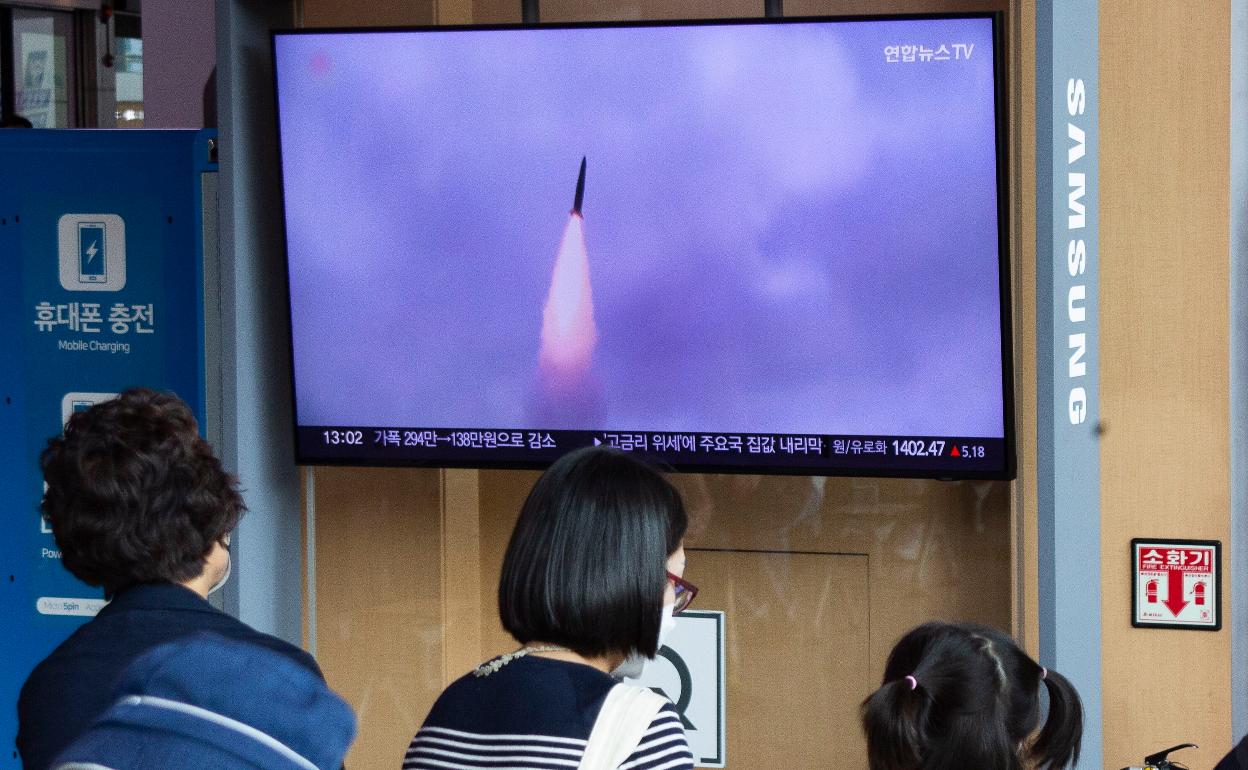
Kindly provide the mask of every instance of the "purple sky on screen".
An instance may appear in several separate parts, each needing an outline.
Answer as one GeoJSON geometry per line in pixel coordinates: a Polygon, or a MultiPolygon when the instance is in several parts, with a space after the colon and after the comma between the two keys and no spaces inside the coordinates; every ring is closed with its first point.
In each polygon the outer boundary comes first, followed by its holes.
{"type": "Polygon", "coordinates": [[[278,37],[277,58],[299,421],[306,425],[365,425],[983,436],[1003,435],[991,25],[986,18],[825,24],[301,35],[278,37]],[[583,214],[598,333],[594,375],[602,389],[601,425],[531,425],[542,310],[583,155],[589,157],[583,214]],[[887,63],[885,46],[974,45],[969,59],[887,63]]]}

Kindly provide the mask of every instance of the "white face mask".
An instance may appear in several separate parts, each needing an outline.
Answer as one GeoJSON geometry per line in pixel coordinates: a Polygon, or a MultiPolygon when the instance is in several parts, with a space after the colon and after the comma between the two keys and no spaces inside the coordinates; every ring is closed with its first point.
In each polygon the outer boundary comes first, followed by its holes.
{"type": "Polygon", "coordinates": [[[227,535],[226,539],[223,541],[226,548],[227,558],[227,564],[225,572],[219,580],[209,589],[208,594],[213,594],[225,585],[232,573],[232,556],[228,550],[229,542],[229,536],[227,535]]]}
{"type": "MultiPolygon", "coordinates": [[[[618,679],[631,678],[635,679],[640,677],[649,659],[640,653],[634,651],[617,667],[611,672],[612,676],[618,679]]],[[[672,604],[664,604],[662,612],[656,650],[661,649],[675,627],[676,623],[672,604]]]]}
{"type": "Polygon", "coordinates": [[[674,615],[674,604],[665,604],[663,608],[657,645],[655,649],[661,649],[676,626],[676,621],[674,615]]]}

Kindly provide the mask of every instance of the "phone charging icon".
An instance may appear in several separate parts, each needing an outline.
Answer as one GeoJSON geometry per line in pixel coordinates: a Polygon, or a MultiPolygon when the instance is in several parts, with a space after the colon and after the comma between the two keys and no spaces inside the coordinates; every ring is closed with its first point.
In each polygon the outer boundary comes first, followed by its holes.
{"type": "Polygon", "coordinates": [[[61,401],[61,408],[60,412],[62,429],[74,414],[86,411],[97,404],[117,397],[117,392],[71,392],[64,395],[61,401]]]}
{"type": "Polygon", "coordinates": [[[79,292],[116,292],[125,288],[127,281],[127,264],[125,223],[120,215],[107,213],[62,214],[57,221],[58,269],[60,286],[65,290],[79,292]]]}
{"type": "Polygon", "coordinates": [[[107,254],[106,243],[106,222],[78,222],[79,281],[83,283],[107,283],[106,258],[107,254]]]}

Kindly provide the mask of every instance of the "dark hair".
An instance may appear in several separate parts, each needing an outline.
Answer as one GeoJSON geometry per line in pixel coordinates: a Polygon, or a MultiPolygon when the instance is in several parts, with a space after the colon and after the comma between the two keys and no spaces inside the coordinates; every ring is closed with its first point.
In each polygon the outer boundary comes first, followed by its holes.
{"type": "Polygon", "coordinates": [[[688,523],[680,494],[658,471],[641,460],[618,451],[603,447],[577,450],[559,459],[539,478],[526,499],[506,551],[499,586],[499,609],[503,627],[522,644],[538,641],[559,644],[590,658],[611,652],[655,656],[661,618],[667,557],[679,547],[688,523]]]}
{"type": "Polygon", "coordinates": [[[19,114],[9,114],[0,121],[0,128],[33,128],[32,122],[25,117],[19,114]]]}
{"type": "Polygon", "coordinates": [[[887,663],[883,685],[862,703],[862,720],[867,739],[870,770],[951,770],[955,768],[975,768],[979,770],[1057,770],[1078,761],[1082,734],[1082,704],[1070,682],[1055,671],[1043,669],[1002,632],[981,625],[932,622],[908,632],[892,650],[887,663]],[[1033,738],[1041,717],[1040,686],[1046,687],[1050,706],[1042,727],[1033,738]]]}
{"type": "Polygon", "coordinates": [[[208,443],[198,435],[196,420],[187,405],[174,395],[135,387],[70,418],[62,435],[50,439],[39,460],[47,487],[41,506],[61,551],[64,566],[79,579],[110,594],[131,584],[161,581],[181,583],[200,575],[213,545],[233,529],[245,509],[234,478],[225,472],[208,443]]]}

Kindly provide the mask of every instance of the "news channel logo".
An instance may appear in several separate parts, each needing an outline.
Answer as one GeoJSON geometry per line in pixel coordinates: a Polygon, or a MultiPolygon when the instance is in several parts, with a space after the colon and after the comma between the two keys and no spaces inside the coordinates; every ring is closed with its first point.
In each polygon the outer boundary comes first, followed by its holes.
{"type": "Polygon", "coordinates": [[[58,221],[59,278],[62,288],[69,291],[120,291],[126,285],[126,249],[124,220],[117,214],[64,214],[58,221]]]}

